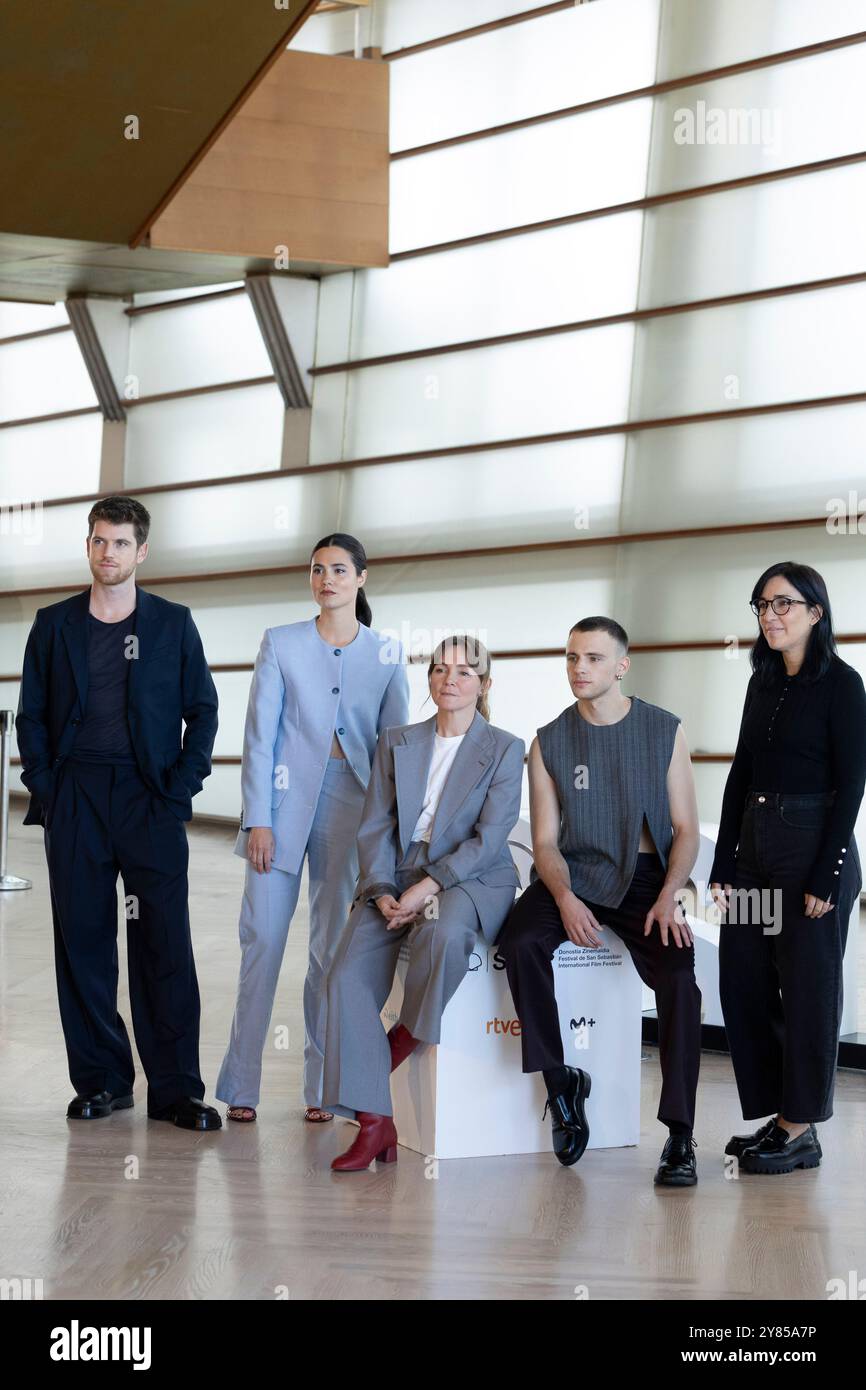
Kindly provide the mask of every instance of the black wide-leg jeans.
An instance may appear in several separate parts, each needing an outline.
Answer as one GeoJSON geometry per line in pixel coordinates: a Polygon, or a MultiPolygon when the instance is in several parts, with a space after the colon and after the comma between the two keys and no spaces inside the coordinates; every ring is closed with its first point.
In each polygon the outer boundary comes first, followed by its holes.
{"type": "Polygon", "coordinates": [[[56,979],[71,1082],[77,1093],[107,1091],[120,1096],[132,1092],[135,1070],[127,1029],[117,1009],[118,961],[118,873],[122,878],[125,898],[130,1001],[136,1045],[148,1082],[148,1109],[158,1110],[185,1096],[204,1097],[198,1054],[200,1002],[192,949],[188,908],[188,844],[185,826],[163,800],[149,790],[135,766],[67,761],[61,768],[48,811],[45,838],[54,926],[56,979]]]}
{"type": "MultiPolygon", "coordinates": [[[[624,901],[615,909],[581,899],[601,924],[609,927],[625,943],[641,979],[656,992],[662,1086],[657,1118],[664,1124],[681,1123],[693,1129],[700,1058],[701,995],[694,976],[694,946],[678,947],[670,936],[667,947],[662,942],[658,925],[645,937],[644,922],[665,880],[665,871],[657,854],[641,853],[624,901]]],[[[505,960],[510,988],[521,1027],[523,1069],[525,1073],[562,1067],[564,1056],[555,992],[552,960],[555,950],[568,939],[555,900],[541,879],[535,880],[517,900],[497,942],[497,950],[505,960]]]]}
{"type": "Polygon", "coordinates": [[[855,840],[837,854],[838,886],[832,893],[833,908],[821,918],[806,918],[804,909],[810,869],[820,849],[833,794],[788,794],[750,791],[742,820],[733,888],[741,892],[733,898],[721,925],[719,958],[721,1004],[744,1119],[755,1119],[778,1113],[793,1123],[823,1121],[832,1115],[843,984],[843,959],[850,915],[863,883],[855,840]]]}

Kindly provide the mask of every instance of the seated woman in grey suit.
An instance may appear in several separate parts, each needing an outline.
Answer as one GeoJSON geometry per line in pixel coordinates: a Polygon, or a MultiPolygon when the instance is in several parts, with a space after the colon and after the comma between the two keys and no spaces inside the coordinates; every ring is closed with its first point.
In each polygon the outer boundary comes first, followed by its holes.
{"type": "Polygon", "coordinates": [[[452,636],[438,646],[428,667],[428,683],[438,713],[424,722],[384,730],[378,742],[358,833],[359,883],[345,933],[329,974],[323,1100],[331,1112],[359,1120],[360,1131],[350,1148],[330,1165],[339,1172],[366,1169],[374,1158],[395,1161],[397,1136],[392,1117],[389,1075],[421,1042],[438,1043],[443,1010],[465,975],[479,930],[492,945],[513,903],[519,879],[506,842],[519,816],[524,755],[523,741],[488,723],[487,693],[491,684],[489,654],[477,638],[452,636]],[[406,938],[410,954],[400,1021],[387,1035],[379,1016],[392,987],[400,946],[406,938]]]}

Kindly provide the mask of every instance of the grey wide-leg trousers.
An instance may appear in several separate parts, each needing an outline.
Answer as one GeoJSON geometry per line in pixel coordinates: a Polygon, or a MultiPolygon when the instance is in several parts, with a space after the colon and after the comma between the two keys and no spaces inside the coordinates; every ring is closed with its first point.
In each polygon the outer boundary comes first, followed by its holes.
{"type": "MultiPolygon", "coordinates": [[[[323,1106],[337,1114],[353,1119],[359,1110],[389,1116],[392,1112],[390,1088],[390,1048],[380,1015],[392,988],[399,952],[404,941],[408,943],[409,959],[400,1021],[420,1042],[439,1043],[443,1010],[465,976],[477,939],[479,920],[472,897],[458,885],[440,892],[435,899],[438,917],[390,931],[376,905],[358,900],[352,907],[347,928],[329,973],[323,1093],[323,1106]]],[[[401,892],[424,876],[428,847],[425,841],[412,842],[397,872],[397,888],[401,892]]]]}
{"type": "MultiPolygon", "coordinates": [[[[322,1066],[325,1035],[326,976],[345,928],[358,873],[356,840],[365,794],[346,759],[330,758],[306,848],[309,876],[309,959],[303,994],[305,1033],[304,1064],[304,1103],[308,1106],[321,1106],[322,1066]]],[[[236,1004],[229,1044],[216,1084],[215,1096],[231,1106],[258,1107],[262,1062],[289,927],[297,905],[304,862],[296,875],[275,868],[259,875],[247,861],[239,930],[242,954],[236,1004]]]]}

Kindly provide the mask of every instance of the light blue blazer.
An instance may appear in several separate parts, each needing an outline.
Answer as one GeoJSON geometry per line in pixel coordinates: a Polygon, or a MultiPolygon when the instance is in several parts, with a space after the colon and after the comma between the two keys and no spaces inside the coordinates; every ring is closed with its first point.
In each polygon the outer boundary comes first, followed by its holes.
{"type": "MultiPolygon", "coordinates": [[[[513,903],[520,879],[506,841],[519,819],[525,746],[521,739],[488,723],[478,711],[454,758],[435,811],[424,872],[447,889],[459,885],[473,898],[484,939],[493,944],[513,903]]],[[[368,900],[390,893],[398,897],[395,871],[408,850],[423,804],[434,745],[436,714],[424,722],[386,729],[379,741],[366,795],[358,839],[360,873],[356,899],[368,900]]]]}
{"type": "Polygon", "coordinates": [[[272,827],[275,842],[274,867],[294,874],[300,871],[335,733],[360,787],[366,789],[379,733],[391,725],[406,723],[409,710],[408,684],[402,645],[361,624],[355,639],[345,648],[334,648],[320,636],[314,618],[265,630],[252,678],[245,723],[241,781],[242,803],[240,828],[233,852],[246,858],[249,827],[272,827]]]}

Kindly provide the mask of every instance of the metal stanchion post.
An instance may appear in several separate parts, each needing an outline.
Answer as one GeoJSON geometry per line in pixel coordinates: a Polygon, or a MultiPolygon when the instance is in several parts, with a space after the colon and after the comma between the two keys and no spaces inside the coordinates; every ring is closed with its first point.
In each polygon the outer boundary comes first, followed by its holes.
{"type": "Polygon", "coordinates": [[[31,888],[32,884],[30,880],[7,873],[7,859],[9,816],[9,801],[10,755],[11,737],[14,721],[13,711],[3,709],[0,713],[0,891],[31,888]]]}

